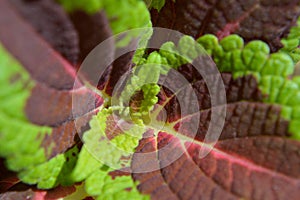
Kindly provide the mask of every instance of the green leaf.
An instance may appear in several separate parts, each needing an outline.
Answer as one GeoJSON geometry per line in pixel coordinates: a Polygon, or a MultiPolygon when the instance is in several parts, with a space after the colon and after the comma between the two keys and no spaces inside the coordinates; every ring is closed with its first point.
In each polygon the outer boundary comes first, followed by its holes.
{"type": "Polygon", "coordinates": [[[88,151],[86,146],[84,145],[81,150],[79,154],[78,159],[76,163],[76,165],[71,174],[72,180],[76,181],[74,182],[79,182],[84,180],[85,179],[92,173],[96,170],[100,168],[103,164],[98,160],[88,151]]]}
{"type": "Polygon", "coordinates": [[[49,161],[44,163],[37,166],[35,166],[27,170],[20,173],[19,176],[22,181],[29,184],[37,184],[38,188],[43,189],[49,189],[54,187],[57,186],[57,178],[64,164],[65,160],[64,156],[65,155],[61,154],[54,158],[49,161]]]}
{"type": "Polygon", "coordinates": [[[42,163],[46,161],[45,152],[40,146],[44,134],[51,133],[51,129],[47,127],[42,127],[31,124],[26,118],[24,111],[26,101],[30,94],[31,90],[35,83],[31,80],[29,75],[17,61],[9,54],[7,52],[1,44],[0,49],[0,65],[1,69],[0,80],[0,108],[2,112],[0,114],[0,156],[7,158],[7,165],[10,170],[17,171],[25,169],[34,165],[42,163]]]}
{"type": "Polygon", "coordinates": [[[288,53],[293,59],[294,62],[296,63],[300,61],[300,23],[300,17],[299,17],[295,26],[291,28],[289,33],[287,37],[282,39],[281,41],[284,46],[284,47],[279,51],[288,53]]]}
{"type": "Polygon", "coordinates": [[[136,0],[121,0],[123,1],[115,0],[102,0],[103,4],[103,7],[107,15],[110,22],[110,25],[112,29],[114,34],[117,34],[122,32],[125,31],[136,28],[149,27],[151,26],[151,22],[149,13],[146,6],[142,1],[136,0]]]}
{"type": "Polygon", "coordinates": [[[98,196],[96,200],[117,199],[139,199],[143,200],[150,199],[150,197],[149,196],[140,194],[136,187],[137,185],[130,176],[120,176],[114,178],[114,179],[108,174],[113,170],[107,167],[103,167],[99,170],[95,171],[92,175],[88,177],[85,183],[85,186],[87,193],[93,196],[98,196]]]}
{"type": "Polygon", "coordinates": [[[208,53],[206,53],[201,45],[197,44],[193,38],[189,36],[182,36],[179,41],[177,46],[175,46],[175,44],[171,42],[167,42],[162,45],[159,51],[159,54],[166,59],[167,59],[167,62],[171,69],[172,68],[177,69],[182,65],[187,63],[191,63],[194,59],[201,55],[205,55],[208,53]]]}
{"type": "MultiPolygon", "coordinates": [[[[138,144],[138,142],[142,137],[143,133],[145,132],[145,128],[142,124],[138,124],[128,123],[119,118],[120,117],[113,113],[112,108],[102,110],[95,116],[94,116],[90,122],[90,130],[84,133],[83,138],[84,143],[86,148],[90,154],[95,157],[98,161],[108,165],[113,166],[117,169],[130,166],[130,157],[133,153],[138,144]],[[119,123],[126,123],[126,127],[120,128],[121,124],[119,123]]],[[[87,173],[93,170],[87,169],[87,173]]],[[[97,166],[96,164],[92,166],[97,166]]]]}
{"type": "Polygon", "coordinates": [[[167,60],[157,52],[154,52],[149,55],[147,59],[143,60],[143,63],[141,63],[135,67],[133,73],[130,77],[126,84],[124,89],[121,93],[120,97],[117,96],[112,98],[116,99],[115,104],[119,105],[121,109],[123,106],[123,112],[122,110],[123,115],[127,115],[131,114],[131,117],[138,121],[142,118],[146,117],[153,108],[153,106],[157,103],[158,99],[156,95],[160,92],[160,88],[157,84],[161,74],[166,74],[168,70],[167,60]],[[137,91],[143,91],[143,99],[139,102],[138,109],[134,112],[128,113],[126,105],[134,95],[137,91]],[[148,75],[151,74],[151,76],[148,75]]]}
{"type": "Polygon", "coordinates": [[[130,166],[131,159],[122,159],[123,157],[127,157],[133,154],[143,133],[145,132],[144,127],[139,125],[133,125],[125,130],[123,130],[112,138],[107,138],[109,134],[115,135],[113,134],[121,130],[117,127],[118,123],[114,121],[112,109],[103,109],[95,116],[94,116],[90,122],[90,130],[84,133],[83,137],[84,145],[80,152],[76,165],[71,175],[72,179],[77,182],[85,180],[85,189],[88,194],[92,196],[98,196],[98,199],[148,199],[148,196],[144,196],[139,193],[136,187],[136,183],[132,180],[131,176],[127,176],[117,177],[113,179],[108,173],[114,170],[103,165],[107,163],[118,169],[130,166]]]}
{"type": "MultiPolygon", "coordinates": [[[[41,147],[42,140],[46,134],[51,133],[51,128],[47,127],[38,126],[30,123],[25,116],[24,109],[27,98],[30,96],[31,90],[35,84],[35,81],[31,80],[29,75],[19,63],[5,50],[3,46],[0,46],[0,65],[1,69],[0,80],[0,108],[2,112],[0,114],[0,156],[6,158],[6,162],[8,169],[18,172],[19,178],[24,182],[30,184],[37,184],[38,188],[48,189],[53,187],[60,183],[64,185],[68,184],[67,173],[74,163],[67,162],[70,152],[74,153],[73,150],[69,150],[65,155],[61,154],[48,161],[45,153],[45,149],[41,147]]],[[[70,157],[68,160],[73,161],[70,157]]]]}
{"type": "Polygon", "coordinates": [[[210,35],[205,35],[196,40],[209,52],[210,52],[219,69],[223,72],[233,72],[235,75],[235,77],[245,75],[250,73],[263,75],[271,75],[283,77],[287,77],[293,73],[295,64],[289,55],[283,52],[275,53],[270,54],[270,50],[269,46],[265,43],[261,41],[252,41],[244,46],[243,40],[240,36],[236,35],[232,35],[228,36],[223,39],[218,43],[216,36],[210,35]]]}
{"type": "Polygon", "coordinates": [[[75,180],[74,180],[72,172],[77,163],[79,151],[83,151],[76,146],[73,147],[63,154],[64,158],[64,162],[59,174],[57,178],[57,184],[60,184],[64,186],[69,186],[73,184],[77,181],[75,180]]]}
{"type": "Polygon", "coordinates": [[[41,189],[50,189],[55,187],[60,184],[64,186],[71,185],[75,182],[71,179],[70,174],[76,162],[77,158],[78,148],[75,146],[63,154],[60,154],[46,162],[39,165],[34,166],[24,171],[20,172],[19,177],[23,182],[30,184],[37,184],[37,187],[41,189]]]}
{"type": "Polygon", "coordinates": [[[144,1],[150,10],[151,9],[153,8],[159,11],[161,10],[161,9],[165,4],[165,0],[144,0],[144,1]]]}
{"type": "MultiPolygon", "coordinates": [[[[270,49],[268,45],[261,41],[252,41],[244,46],[242,38],[236,35],[231,35],[223,39],[219,43],[215,36],[211,35],[205,35],[196,40],[209,52],[210,52],[220,71],[225,71],[232,72],[236,78],[250,74],[256,77],[259,83],[259,87],[264,96],[264,102],[268,103],[277,104],[282,106],[282,111],[281,115],[286,119],[290,121],[289,130],[293,134],[292,138],[300,138],[300,116],[296,114],[299,111],[298,106],[300,99],[299,82],[300,78],[296,76],[292,80],[288,77],[294,73],[295,63],[289,54],[284,51],[270,54],[270,49]]],[[[292,30],[291,33],[292,34],[291,38],[298,37],[298,31],[297,33],[292,30]]]]}
{"type": "Polygon", "coordinates": [[[160,76],[167,74],[169,70],[173,68],[176,69],[183,64],[191,62],[200,55],[204,54],[204,49],[199,45],[195,41],[192,37],[188,36],[183,36],[179,41],[177,46],[172,42],[167,42],[162,45],[159,52],[155,51],[149,54],[146,58],[140,59],[132,74],[126,84],[120,96],[115,97],[119,109],[123,107],[122,115],[128,115],[130,114],[134,121],[138,121],[142,119],[145,124],[149,119],[149,113],[158,100],[157,95],[159,93],[160,89],[158,82],[160,76]],[[135,108],[133,114],[129,108],[128,110],[128,103],[137,91],[143,91],[143,98],[135,108]]]}

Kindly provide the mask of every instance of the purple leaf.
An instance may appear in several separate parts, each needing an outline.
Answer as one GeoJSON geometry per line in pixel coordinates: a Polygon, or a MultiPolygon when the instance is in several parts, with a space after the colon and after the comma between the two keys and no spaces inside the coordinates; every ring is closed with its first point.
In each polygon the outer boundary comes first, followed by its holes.
{"type": "Polygon", "coordinates": [[[296,22],[297,18],[300,14],[300,5],[298,0],[285,0],[281,1],[263,0],[249,0],[241,1],[237,0],[231,1],[203,0],[166,0],[166,4],[159,12],[153,8],[151,11],[153,26],[162,27],[177,30],[183,33],[197,38],[203,34],[210,33],[217,35],[219,39],[221,39],[230,34],[236,33],[242,36],[247,41],[258,39],[262,40],[268,43],[273,51],[275,51],[282,47],[280,40],[296,22]]]}

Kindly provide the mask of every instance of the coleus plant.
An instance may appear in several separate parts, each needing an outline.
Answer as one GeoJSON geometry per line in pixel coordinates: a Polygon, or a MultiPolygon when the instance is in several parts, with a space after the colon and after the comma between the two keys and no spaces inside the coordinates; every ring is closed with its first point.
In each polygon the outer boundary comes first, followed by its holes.
{"type": "MultiPolygon", "coordinates": [[[[1,63],[0,122],[1,190],[1,199],[159,199],[297,199],[300,195],[300,128],[300,80],[296,70],[299,61],[300,27],[300,2],[296,0],[277,1],[259,0],[254,1],[162,0],[145,1],[133,0],[79,0],[75,1],[65,0],[1,0],[0,5],[0,46],[1,63]],[[187,35],[176,41],[163,41],[160,48],[140,49],[126,53],[119,57],[113,57],[126,46],[138,46],[136,34],[108,44],[107,56],[114,58],[100,78],[96,80],[79,67],[87,64],[84,60],[97,45],[113,35],[130,29],[157,26],[179,31],[187,35]],[[206,139],[215,110],[226,111],[218,119],[224,119],[224,124],[218,121],[211,126],[222,127],[220,136],[213,147],[206,139]],[[207,80],[217,84],[222,81],[226,95],[219,94],[218,98],[226,100],[227,104],[214,104],[207,80]],[[221,72],[221,76],[210,72],[211,58],[221,72]],[[205,62],[205,78],[194,66],[205,62]],[[162,79],[179,90],[173,91],[161,84],[162,79]],[[178,81],[178,74],[185,78],[187,86],[178,81]],[[201,149],[210,149],[206,156],[200,157],[201,149]],[[117,83],[130,71],[122,86],[117,83]],[[199,50],[199,46],[205,47],[206,54],[199,50]],[[182,110],[182,104],[191,106],[182,110]]],[[[142,37],[151,45],[157,37],[155,32],[142,37]]],[[[87,69],[97,74],[97,66],[87,65],[87,69]]]]}

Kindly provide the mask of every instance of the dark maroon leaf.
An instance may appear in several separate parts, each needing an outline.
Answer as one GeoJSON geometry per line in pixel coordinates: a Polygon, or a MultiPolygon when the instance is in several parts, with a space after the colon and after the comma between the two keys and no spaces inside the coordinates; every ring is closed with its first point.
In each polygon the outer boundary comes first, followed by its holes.
{"type": "Polygon", "coordinates": [[[36,84],[26,105],[26,114],[30,121],[37,124],[51,126],[53,127],[52,133],[43,138],[42,147],[46,149],[46,154],[49,158],[64,152],[79,141],[77,134],[80,134],[88,128],[88,124],[90,117],[96,113],[96,109],[104,102],[101,97],[86,87],[79,81],[76,82],[76,86],[74,86],[76,75],[75,69],[63,58],[46,42],[40,36],[16,11],[11,4],[6,1],[0,1],[0,25],[7,28],[0,32],[0,40],[13,56],[15,56],[26,69],[34,80],[36,80],[36,84]],[[53,146],[49,152],[47,149],[51,146],[53,146]]]}
{"type": "MultiPolygon", "coordinates": [[[[112,95],[113,90],[117,83],[123,75],[131,69],[133,65],[132,60],[134,53],[135,52],[130,52],[123,55],[115,60],[112,65],[113,66],[108,80],[107,84],[105,88],[105,92],[110,95],[112,95]]],[[[118,52],[118,49],[117,50],[118,52]]]]}
{"type": "MultiPolygon", "coordinates": [[[[134,179],[140,181],[138,188],[143,194],[151,194],[152,199],[239,199],[243,198],[248,199],[297,199],[300,194],[300,173],[299,168],[300,156],[299,151],[300,143],[288,139],[277,137],[259,135],[254,137],[233,138],[219,141],[209,154],[204,159],[199,159],[199,154],[200,148],[207,148],[206,145],[200,142],[184,142],[171,135],[161,132],[157,139],[151,138],[141,141],[138,152],[150,152],[161,149],[171,142],[175,144],[162,151],[158,151],[157,157],[153,158],[159,165],[163,165],[166,160],[170,159],[174,156],[174,152],[183,154],[175,162],[154,172],[137,174],[133,174],[134,179]]],[[[134,158],[132,168],[138,168],[142,166],[140,160],[134,158]]]]}
{"type": "MultiPolygon", "coordinates": [[[[142,193],[147,194],[151,194],[151,199],[178,199],[171,189],[165,182],[161,174],[161,170],[156,170],[151,172],[145,173],[137,173],[132,175],[132,177],[141,183],[138,186],[139,191],[142,193]]],[[[148,153],[156,151],[157,142],[155,138],[151,137],[152,138],[149,137],[140,141],[140,143],[136,151],[139,153],[148,153]]],[[[147,165],[149,160],[153,161],[152,165],[159,167],[159,162],[153,153],[150,159],[143,162],[144,161],[138,160],[134,157],[133,158],[132,166],[131,166],[133,170],[141,168],[143,168],[143,164],[147,165]]]]}
{"type": "Polygon", "coordinates": [[[129,171],[127,170],[116,170],[109,173],[109,174],[112,178],[113,179],[118,178],[116,177],[126,176],[130,176],[130,173],[125,171],[129,171]]]}
{"type": "MultiPolygon", "coordinates": [[[[109,25],[109,23],[104,12],[100,12],[93,15],[87,14],[81,11],[75,11],[70,14],[71,23],[68,17],[61,7],[50,0],[38,1],[14,0],[14,4],[22,15],[22,17],[26,19],[45,40],[57,51],[61,53],[74,62],[71,64],[77,64],[77,54],[79,54],[79,65],[83,61],[90,52],[99,44],[112,35],[109,25]]],[[[103,89],[107,84],[106,92],[111,95],[111,92],[118,79],[126,72],[131,65],[131,60],[133,53],[121,57],[116,59],[114,63],[110,63],[115,67],[107,66],[106,74],[101,77],[99,73],[99,66],[95,64],[101,61],[101,59],[96,60],[94,64],[89,66],[86,70],[86,73],[82,72],[87,80],[89,80],[92,85],[97,86],[98,84],[98,89],[103,89]],[[99,74],[99,77],[91,77],[95,74],[99,74]]],[[[28,63],[29,67],[39,63],[28,63]]],[[[116,51],[112,45],[111,52],[116,51]]],[[[15,35],[10,37],[15,38],[15,35]]]]}
{"type": "Polygon", "coordinates": [[[47,158],[51,158],[61,153],[63,153],[68,149],[76,144],[80,142],[80,137],[79,139],[78,134],[82,134],[86,129],[87,131],[87,127],[90,117],[84,120],[85,124],[80,127],[72,121],[63,123],[62,125],[53,128],[51,134],[49,134],[45,135],[41,144],[41,147],[45,149],[45,153],[47,158]]]}
{"type": "MultiPolygon", "coordinates": [[[[220,139],[227,139],[245,137],[250,137],[260,135],[289,136],[288,127],[288,122],[280,117],[281,108],[278,106],[261,103],[241,102],[234,103],[228,104],[226,108],[226,112],[225,123],[220,136],[220,139]]],[[[200,120],[196,121],[193,115],[187,116],[173,123],[175,130],[187,136],[192,137],[195,136],[188,131],[193,129],[191,128],[199,123],[196,135],[195,139],[200,141],[204,140],[208,130],[209,125],[211,122],[211,109],[207,109],[200,112],[200,120]]],[[[220,122],[223,116],[219,116],[220,119],[216,122],[220,122]]],[[[222,125],[214,123],[213,126],[220,126],[222,125]]],[[[214,112],[217,112],[218,108],[216,106],[214,112]]],[[[220,108],[223,106],[219,106],[220,108]]]]}
{"type": "Polygon", "coordinates": [[[73,64],[77,63],[79,51],[79,41],[77,33],[75,30],[73,25],[64,10],[57,4],[52,0],[40,0],[36,1],[22,0],[13,0],[11,1],[20,13],[24,19],[26,19],[34,28],[53,48],[64,56],[68,60],[73,64]]]}
{"type": "Polygon", "coordinates": [[[300,4],[299,0],[247,0],[243,1],[237,0],[229,1],[207,0],[166,0],[166,4],[159,12],[153,8],[151,12],[152,20],[154,26],[163,27],[180,31],[181,32],[192,36],[196,38],[204,34],[209,33],[216,34],[220,39],[230,34],[235,33],[240,35],[247,41],[258,39],[262,40],[268,43],[273,51],[274,51],[281,47],[280,39],[285,33],[289,31],[290,27],[295,24],[297,18],[300,14],[300,4]]]}
{"type": "MultiPolygon", "coordinates": [[[[253,101],[262,101],[262,94],[258,88],[258,84],[255,78],[250,75],[235,79],[233,79],[232,75],[228,73],[222,73],[221,76],[225,87],[226,95],[226,102],[229,103],[236,102],[244,100],[253,101]]],[[[167,88],[163,88],[159,95],[159,104],[163,105],[168,114],[167,122],[172,122],[177,120],[183,117],[180,112],[180,104],[176,95],[174,97],[172,94],[167,88]]],[[[196,76],[190,79],[186,78],[191,81],[191,85],[198,99],[198,103],[200,110],[203,110],[211,107],[211,97],[205,81],[201,76],[196,75],[196,76]]],[[[189,96],[190,91],[186,89],[188,86],[186,87],[182,87],[180,91],[177,91],[178,94],[183,93],[183,96],[189,96]]],[[[216,76],[206,76],[208,82],[214,83],[217,87],[216,76]]],[[[186,72],[189,73],[190,68],[181,68],[180,72],[185,76],[186,72]]],[[[166,85],[174,84],[175,76],[174,79],[169,79],[173,82],[167,82],[166,85]]],[[[187,113],[195,112],[196,111],[191,111],[187,113]]],[[[195,75],[196,73],[192,73],[195,75]]]]}
{"type": "Polygon", "coordinates": [[[83,62],[87,60],[88,63],[82,63],[81,70],[79,71],[85,78],[91,84],[101,90],[105,91],[108,95],[112,95],[112,92],[116,84],[119,80],[121,76],[131,69],[132,65],[132,57],[135,52],[125,52],[130,48],[130,45],[135,45],[134,41],[128,45],[129,47],[123,47],[119,48],[114,46],[114,41],[118,37],[112,38],[112,32],[109,25],[109,22],[104,11],[99,12],[95,14],[87,14],[82,11],[75,11],[70,14],[70,17],[75,27],[78,32],[80,39],[80,62],[83,62]],[[99,72],[99,63],[104,62],[102,61],[108,57],[111,57],[111,63],[107,63],[104,70],[102,75],[99,72]],[[102,51],[103,48],[98,50],[97,46],[103,42],[107,42],[105,48],[109,55],[104,55],[103,52],[96,52],[98,51],[102,51]],[[91,56],[90,54],[94,50],[94,54],[99,56],[91,56]],[[114,56],[116,55],[120,55],[120,57],[114,56]]]}
{"type": "MultiPolygon", "coordinates": [[[[103,100],[100,96],[84,86],[80,81],[77,81],[75,87],[76,72],[73,66],[63,58],[62,58],[53,44],[49,45],[49,38],[47,38],[40,32],[35,30],[40,28],[44,31],[49,32],[51,39],[54,33],[51,27],[45,29],[39,20],[34,18],[30,11],[38,10],[37,14],[49,9],[49,12],[58,12],[61,18],[68,19],[65,14],[58,5],[54,4],[50,1],[27,1],[15,0],[13,5],[7,1],[0,1],[0,12],[1,14],[0,25],[7,28],[0,32],[0,39],[4,45],[19,61],[28,71],[36,83],[28,100],[25,109],[28,119],[32,122],[39,125],[53,126],[52,133],[48,134],[43,138],[41,146],[46,150],[47,157],[51,158],[60,153],[64,152],[69,148],[80,141],[78,135],[81,136],[83,132],[89,128],[88,123],[92,115],[96,114],[98,107],[102,105],[103,100]],[[18,6],[16,10],[14,6],[18,6]]],[[[93,16],[85,15],[79,21],[80,13],[72,13],[72,19],[82,41],[81,49],[83,57],[99,43],[111,35],[107,20],[104,13],[100,13],[93,16]],[[92,26],[82,25],[84,19],[92,26]],[[87,36],[91,36],[89,40],[85,39],[87,36]]],[[[106,75],[97,78],[93,85],[99,87],[103,84],[103,90],[110,94],[118,80],[132,65],[131,60],[134,53],[128,53],[121,57],[116,59],[106,71],[106,75]]],[[[88,75],[96,75],[99,70],[97,62],[87,68],[88,75]]],[[[114,49],[112,44],[112,52],[122,51],[122,48],[114,49]]],[[[57,25],[64,27],[66,24],[57,21],[57,25]]],[[[48,13],[45,13],[45,19],[41,18],[42,21],[48,20],[48,13]]],[[[89,76],[79,77],[86,78],[87,81],[91,81],[89,76]]],[[[55,23],[56,17],[54,19],[48,23],[55,23]]]]}
{"type": "Polygon", "coordinates": [[[70,17],[78,33],[80,41],[80,59],[81,63],[86,57],[95,47],[106,39],[110,37],[112,34],[111,30],[109,26],[109,23],[104,12],[99,12],[93,15],[90,15],[82,11],[75,11],[70,14],[70,17]]]}
{"type": "Polygon", "coordinates": [[[0,196],[1,198],[1,193],[3,193],[7,191],[7,190],[15,185],[19,182],[19,179],[18,179],[16,174],[15,173],[8,170],[7,169],[5,166],[4,159],[1,159],[0,157],[0,196]]]}
{"type": "Polygon", "coordinates": [[[37,124],[42,125],[58,126],[65,122],[73,120],[97,108],[102,105],[103,101],[101,97],[90,90],[84,87],[72,90],[65,90],[61,91],[53,89],[41,84],[38,84],[33,88],[32,93],[27,102],[25,110],[29,120],[37,124]],[[73,108],[76,106],[76,109],[73,108]]]}
{"type": "MultiPolygon", "coordinates": [[[[143,173],[133,173],[132,177],[139,182],[138,188],[141,193],[151,195],[151,199],[295,199],[299,196],[300,180],[300,156],[299,151],[300,143],[286,138],[290,135],[288,128],[288,122],[280,117],[281,110],[279,106],[262,103],[262,96],[256,80],[253,76],[247,76],[235,79],[229,74],[220,74],[225,85],[227,104],[211,108],[211,97],[204,79],[197,73],[190,74],[193,69],[188,65],[180,67],[180,72],[190,81],[196,94],[200,110],[185,116],[180,113],[180,103],[176,96],[182,91],[186,101],[193,104],[190,100],[190,90],[184,87],[174,93],[164,87],[159,96],[159,103],[167,112],[166,132],[161,132],[155,135],[150,130],[144,136],[134,154],[131,168],[133,172],[141,172],[143,173]],[[226,116],[220,115],[216,121],[210,125],[220,128],[223,117],[225,121],[219,139],[208,155],[200,159],[200,148],[209,150],[211,144],[205,143],[204,141],[210,142],[211,137],[206,138],[211,120],[212,111],[216,112],[226,106],[226,116]],[[150,167],[158,170],[147,172],[142,171],[150,167]],[[142,153],[148,153],[153,152],[150,157],[145,158],[142,153]],[[192,133],[196,125],[198,133],[192,133]],[[194,117],[199,114],[199,118],[194,117]],[[180,136],[173,135],[179,133],[180,136]]],[[[219,80],[213,75],[208,75],[208,80],[215,83],[219,80]]],[[[178,84],[175,79],[169,79],[174,81],[167,84],[178,84]]],[[[159,115],[156,120],[162,120],[159,115]]]]}

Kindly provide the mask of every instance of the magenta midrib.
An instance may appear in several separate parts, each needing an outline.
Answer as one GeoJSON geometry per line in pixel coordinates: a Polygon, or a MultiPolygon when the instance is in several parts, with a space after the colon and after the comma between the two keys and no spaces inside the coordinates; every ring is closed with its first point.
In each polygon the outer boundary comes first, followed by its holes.
{"type": "MultiPolygon", "coordinates": [[[[294,177],[289,176],[280,172],[271,170],[271,169],[261,166],[258,165],[246,159],[238,158],[226,152],[222,151],[222,149],[220,149],[213,147],[212,150],[213,153],[215,158],[220,159],[229,160],[230,163],[234,163],[249,169],[250,173],[252,171],[256,171],[268,174],[269,175],[272,177],[276,177],[276,176],[286,180],[290,181],[295,184],[299,183],[300,181],[300,180],[294,177]]],[[[192,143],[196,143],[198,145],[202,148],[209,148],[210,145],[205,143],[194,140],[192,143]]],[[[185,152],[189,155],[189,154],[185,148],[185,152]]],[[[263,137],[269,137],[267,136],[260,136],[263,137]]]]}
{"type": "Polygon", "coordinates": [[[227,30],[229,34],[231,34],[236,31],[236,30],[242,21],[243,21],[255,10],[260,7],[260,6],[259,2],[255,3],[254,4],[251,8],[244,12],[244,14],[235,20],[235,21],[227,23],[223,28],[216,33],[216,35],[220,36],[224,36],[218,39],[221,39],[225,36],[223,34],[227,32],[227,30]]]}
{"type": "MultiPolygon", "coordinates": [[[[278,176],[284,179],[289,180],[295,183],[296,184],[297,182],[300,183],[300,180],[296,178],[292,177],[289,176],[280,172],[275,172],[268,168],[262,166],[258,166],[258,165],[245,159],[240,159],[223,151],[220,149],[216,148],[210,144],[204,143],[184,135],[180,134],[173,130],[168,127],[165,126],[163,131],[162,129],[161,131],[172,135],[180,140],[180,143],[187,142],[188,142],[192,144],[196,144],[200,147],[203,148],[212,149],[212,152],[216,153],[216,155],[220,158],[224,158],[238,164],[250,169],[251,171],[256,170],[260,172],[264,172],[274,177],[274,176],[278,176]],[[178,138],[176,135],[174,134],[178,134],[178,138]]],[[[260,138],[268,138],[271,136],[260,136],[260,138]]],[[[187,150],[188,149],[184,148],[184,151],[188,154],[187,150]]]]}

